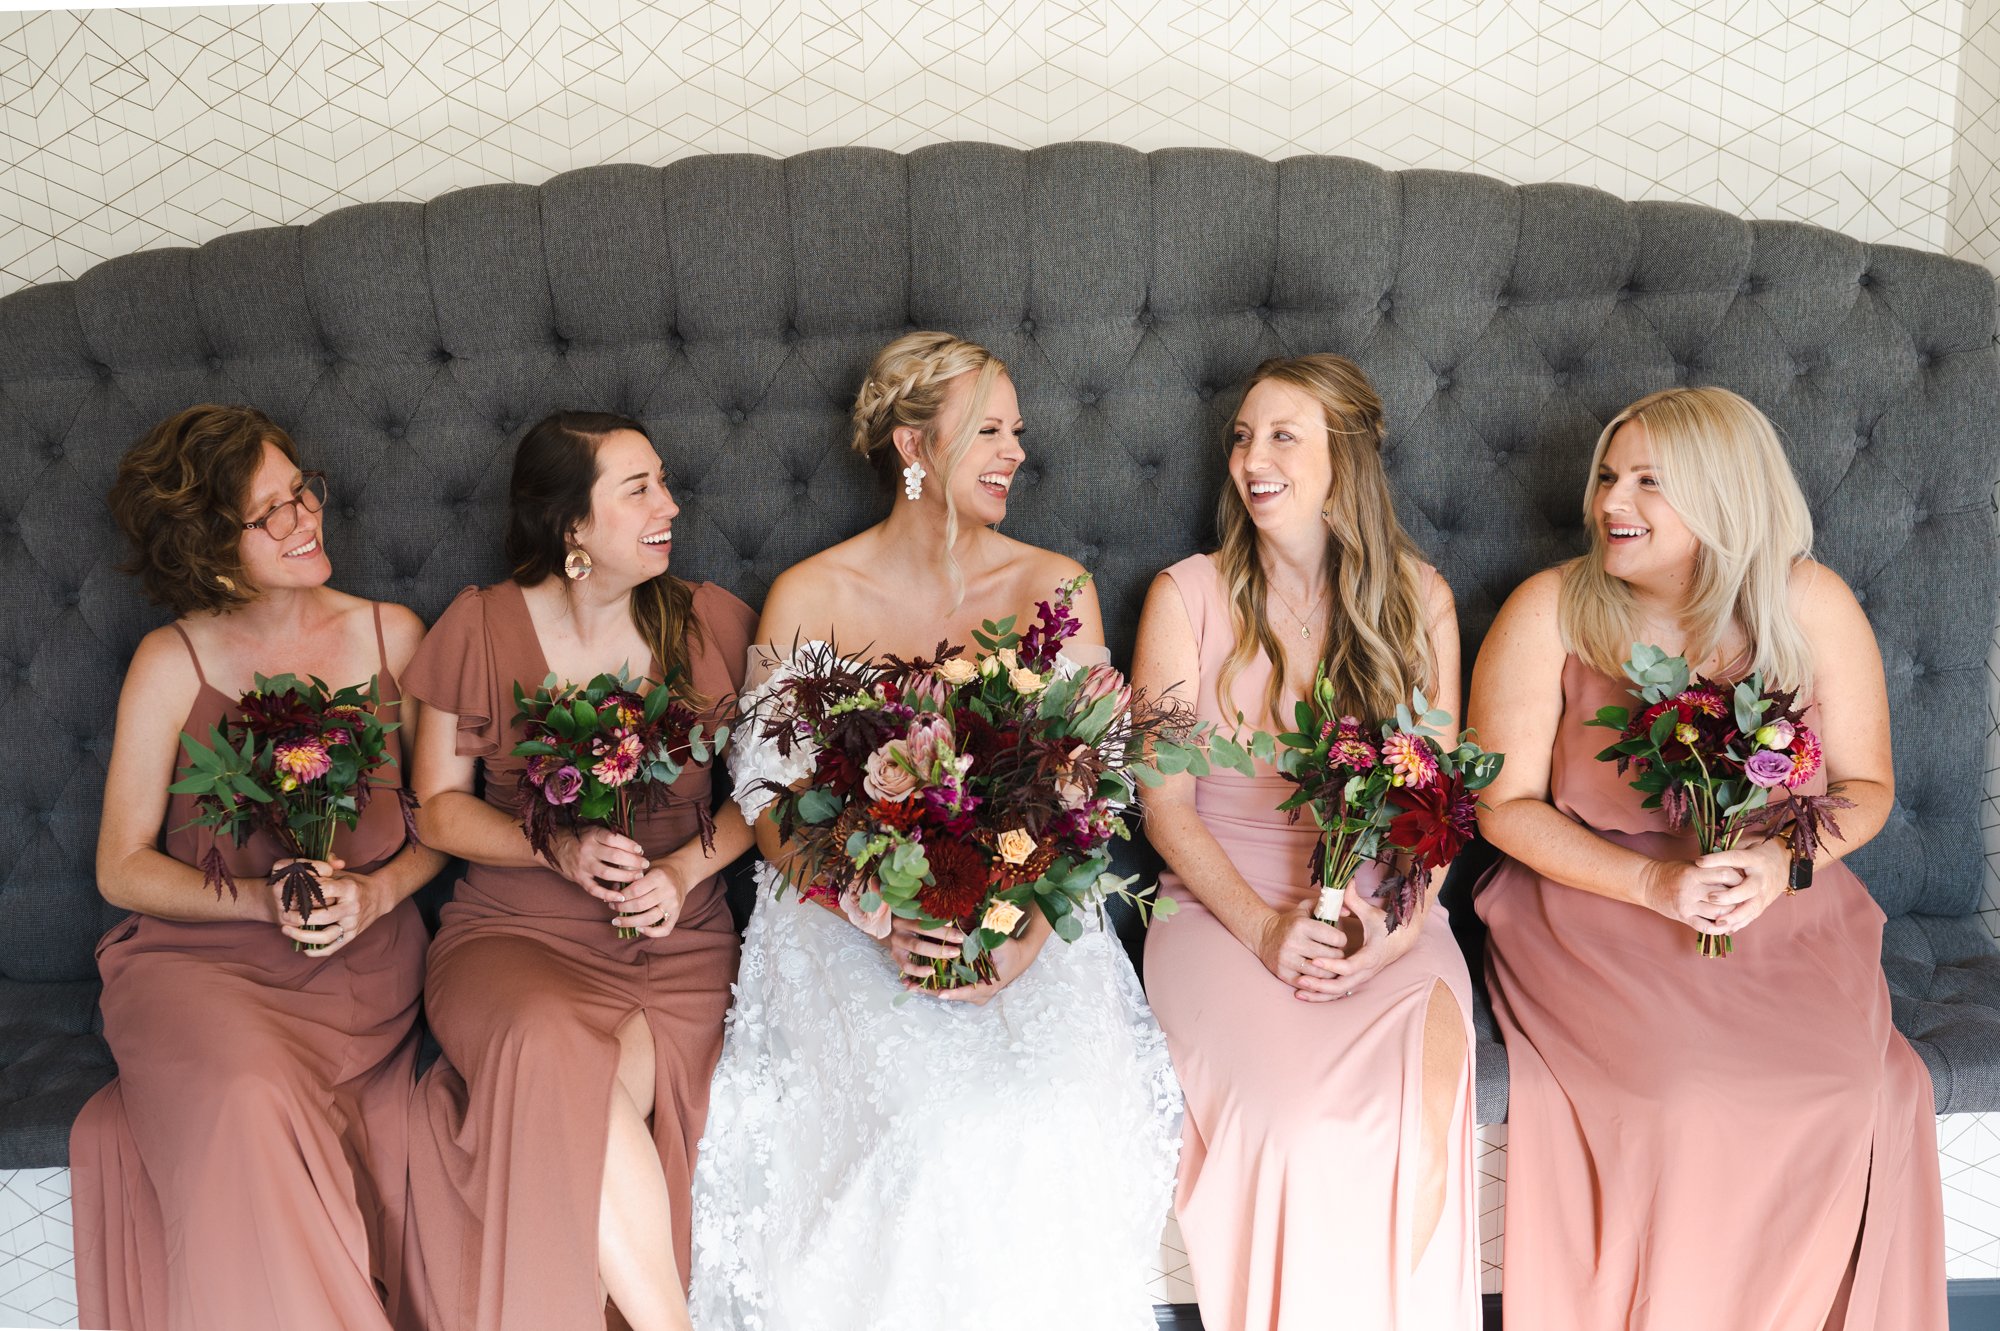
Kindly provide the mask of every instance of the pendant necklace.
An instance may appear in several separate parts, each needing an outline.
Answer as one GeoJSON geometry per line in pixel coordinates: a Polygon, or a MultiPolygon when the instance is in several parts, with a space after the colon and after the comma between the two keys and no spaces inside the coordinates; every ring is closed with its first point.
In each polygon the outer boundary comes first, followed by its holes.
{"type": "MultiPolygon", "coordinates": [[[[1309,621],[1300,615],[1277,588],[1274,580],[1267,579],[1267,587],[1299,625],[1301,640],[1309,640],[1312,635],[1312,627],[1309,621]]],[[[1323,589],[1312,605],[1311,610],[1317,610],[1325,600],[1330,589],[1330,585],[1323,589]]]]}

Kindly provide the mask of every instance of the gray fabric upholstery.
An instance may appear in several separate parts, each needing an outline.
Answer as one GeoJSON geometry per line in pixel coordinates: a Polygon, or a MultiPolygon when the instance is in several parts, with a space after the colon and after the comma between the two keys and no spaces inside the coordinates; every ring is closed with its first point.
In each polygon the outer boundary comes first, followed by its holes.
{"type": "Polygon", "coordinates": [[[1469,659],[1499,602],[1522,577],[1579,549],[1581,470],[1601,420],[1643,392],[1677,382],[1722,382],[1760,403],[1783,429],[1820,525],[1820,552],[1868,601],[1888,667],[1901,787],[1896,816],[1855,863],[1907,939],[1948,942],[1947,954],[1891,943],[1901,1006],[1954,1107],[2000,1108],[2000,1046],[1992,1037],[2000,956],[1962,927],[1978,893],[1983,663],[1999,583],[1989,500],[2000,445],[1992,280],[1976,266],[1787,223],[1749,223],[1710,209],[1430,171],[1386,172],[1351,160],[1071,144],[1034,151],[951,143],[906,155],[850,148],[777,159],[726,156],[576,171],[545,184],[472,188],[428,203],[356,206],[310,223],[129,256],[0,301],[0,736],[0,1143],[21,1164],[60,1159],[44,1115],[105,1067],[100,1048],[35,1035],[93,977],[92,943],[110,917],[91,889],[92,842],[118,678],[137,637],[160,618],[123,574],[103,496],[119,453],[152,421],[196,400],[252,401],[273,413],[332,476],[330,543],[340,586],[435,615],[459,586],[496,577],[508,455],[522,426],[555,407],[607,408],[648,420],[678,481],[678,571],[719,581],[754,602],[778,570],[869,522],[888,501],[846,446],[845,409],[870,353],[905,328],[942,326],[990,345],[1012,364],[1031,434],[1009,531],[1072,554],[1097,571],[1114,651],[1126,652],[1149,576],[1207,541],[1231,388],[1266,355],[1332,349],[1360,360],[1388,403],[1390,468],[1403,520],[1457,590],[1469,659]]]}

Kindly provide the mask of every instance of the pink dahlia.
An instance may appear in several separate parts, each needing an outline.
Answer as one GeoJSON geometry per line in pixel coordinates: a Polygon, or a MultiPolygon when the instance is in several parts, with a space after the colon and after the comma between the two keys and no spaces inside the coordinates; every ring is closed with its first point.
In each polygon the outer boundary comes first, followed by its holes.
{"type": "Polygon", "coordinates": [[[1335,767],[1358,772],[1373,769],[1380,756],[1356,717],[1341,717],[1338,723],[1329,721],[1322,731],[1322,738],[1332,737],[1333,741],[1329,748],[1328,762],[1335,767]]]}
{"type": "Polygon", "coordinates": [[[302,783],[315,780],[325,774],[331,766],[331,758],[325,745],[316,739],[279,743],[274,752],[274,759],[277,769],[302,783]]]}
{"type": "Polygon", "coordinates": [[[626,734],[590,770],[605,786],[618,787],[632,780],[638,771],[642,745],[638,735],[626,734]]]}
{"type": "Polygon", "coordinates": [[[1399,784],[1407,788],[1420,789],[1426,788],[1436,780],[1438,773],[1436,760],[1429,747],[1420,737],[1403,731],[1396,731],[1384,740],[1381,751],[1382,761],[1390,767],[1399,784]]]}
{"type": "Polygon", "coordinates": [[[1814,730],[1800,724],[1797,729],[1792,751],[1793,761],[1793,771],[1784,783],[1788,789],[1796,789],[1807,784],[1819,773],[1824,758],[1821,743],[1814,730]]]}

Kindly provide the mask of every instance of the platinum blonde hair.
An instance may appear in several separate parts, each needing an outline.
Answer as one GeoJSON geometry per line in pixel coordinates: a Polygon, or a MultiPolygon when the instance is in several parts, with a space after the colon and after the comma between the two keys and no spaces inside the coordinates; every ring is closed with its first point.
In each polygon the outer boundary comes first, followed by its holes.
{"type": "Polygon", "coordinates": [[[1633,421],[1645,426],[1651,463],[1662,495],[1698,541],[1694,579],[1681,615],[1687,638],[1682,652],[1692,662],[1703,661],[1719,648],[1733,623],[1740,623],[1748,637],[1749,669],[1761,672],[1768,686],[1805,690],[1812,680],[1811,650],[1792,610],[1788,586],[1795,562],[1811,554],[1813,518],[1775,430],[1765,415],[1746,399],[1721,387],[1662,389],[1635,402],[1608,422],[1595,445],[1583,501],[1590,550],[1568,568],[1560,596],[1559,623],[1565,646],[1589,666],[1617,678],[1640,631],[1632,589],[1604,569],[1605,538],[1595,514],[1599,470],[1617,429],[1633,421]]]}
{"type": "Polygon", "coordinates": [[[916,428],[923,436],[919,454],[942,486],[947,510],[943,557],[957,597],[963,597],[963,577],[953,554],[960,522],[951,487],[952,476],[973,444],[995,381],[1007,371],[1004,362],[987,349],[947,333],[919,330],[893,340],[876,355],[856,396],[852,412],[852,448],[872,462],[883,477],[893,484],[901,459],[893,438],[897,428],[916,428]],[[965,374],[976,374],[963,418],[949,439],[939,438],[938,426],[950,382],[965,374]]]}

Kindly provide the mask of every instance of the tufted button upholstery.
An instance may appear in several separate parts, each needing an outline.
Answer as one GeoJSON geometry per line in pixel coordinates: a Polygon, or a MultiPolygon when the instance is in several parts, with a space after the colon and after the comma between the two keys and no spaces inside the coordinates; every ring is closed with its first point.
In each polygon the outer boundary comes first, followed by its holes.
{"type": "MultiPolygon", "coordinates": [[[[1285,351],[1331,350],[1357,359],[1383,394],[1397,512],[1456,591],[1468,665],[1499,603],[1524,577],[1585,547],[1577,510],[1590,446],[1611,411],[1670,382],[1721,382],[1757,400],[1778,424],[1814,509],[1820,557],[1862,590],[1885,653],[1903,811],[1852,861],[1889,915],[1898,1016],[1940,1078],[1940,1108],[2000,1108],[2000,995],[2000,959],[1953,931],[1978,896],[1982,751],[1985,655],[1999,580],[1989,503],[2000,439],[1990,404],[2000,383],[1991,276],[1964,262],[1682,204],[1628,203],[1574,185],[1511,187],[1471,174],[1385,171],[1353,160],[1066,144],[1031,151],[945,143],[907,154],[844,148],[779,160],[729,155],[572,171],[540,187],[498,186],[332,213],[262,249],[151,250],[0,299],[0,447],[15,465],[0,498],[0,728],[10,754],[46,742],[62,762],[0,763],[0,1168],[61,1163],[69,1116],[110,1067],[94,1033],[94,944],[110,916],[92,889],[91,854],[117,682],[139,636],[161,620],[125,575],[103,498],[117,454],[151,422],[224,386],[270,411],[332,477],[337,585],[436,615],[460,586],[505,575],[499,544],[510,447],[524,424],[560,406],[620,407],[648,422],[677,483],[677,572],[720,581],[755,604],[781,569],[872,521],[889,501],[847,443],[848,399],[874,350],[912,322],[991,339],[1010,361],[1031,433],[1009,531],[1091,562],[1115,654],[1126,659],[1150,577],[1206,542],[1223,469],[1215,418],[1259,359],[1285,351]],[[967,200],[1019,199],[999,216],[967,200]],[[196,299],[219,281],[227,304],[196,299]]],[[[1490,1114],[1505,1069],[1481,1043],[1481,1114],[1490,1114]]]]}

